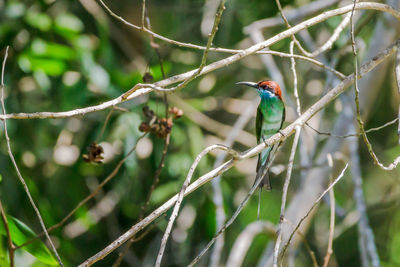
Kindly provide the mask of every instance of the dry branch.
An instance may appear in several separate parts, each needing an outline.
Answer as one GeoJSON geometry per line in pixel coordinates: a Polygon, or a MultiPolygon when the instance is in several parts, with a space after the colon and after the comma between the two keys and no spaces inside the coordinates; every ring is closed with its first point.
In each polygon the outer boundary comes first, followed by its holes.
{"type": "MultiPolygon", "coordinates": [[[[85,115],[85,114],[102,110],[119,104],[125,101],[150,93],[158,88],[162,90],[165,87],[169,85],[184,81],[198,71],[198,69],[194,69],[194,70],[168,78],[143,88],[133,87],[134,91],[128,98],[124,99],[124,94],[114,99],[98,105],[61,112],[47,112],[25,113],[13,113],[0,116],[0,119],[26,119],[49,118],[62,118],[85,115]]],[[[280,33],[260,43],[254,45],[231,56],[205,66],[199,74],[199,76],[221,68],[225,67],[259,51],[275,43],[291,36],[302,30],[310,27],[316,24],[326,20],[331,17],[345,14],[352,11],[353,4],[340,8],[324,12],[321,14],[296,25],[291,28],[280,33]]],[[[400,12],[388,5],[371,2],[356,3],[355,10],[364,9],[379,10],[390,14],[400,20],[400,12]]]]}
{"type": "MultiPolygon", "coordinates": [[[[49,235],[48,230],[47,232],[46,227],[39,210],[34,201],[27,185],[23,177],[15,160],[13,153],[12,153],[10,140],[7,129],[7,119],[3,119],[4,128],[5,136],[6,141],[8,154],[17,174],[18,177],[32,206],[35,212],[41,226],[42,230],[43,230],[52,250],[54,253],[60,266],[64,266],[55,246],[49,235]]],[[[2,112],[3,116],[6,116],[5,104],[4,101],[4,78],[5,66],[8,54],[9,47],[7,46],[5,53],[4,59],[2,64],[1,77],[1,102],[2,112]]]]}
{"type": "Polygon", "coordinates": [[[290,155],[289,160],[287,171],[284,184],[282,191],[282,198],[281,205],[280,218],[277,229],[277,237],[274,249],[273,260],[273,267],[277,267],[278,265],[278,258],[280,246],[282,239],[282,225],[284,221],[285,217],[285,212],[287,197],[288,189],[290,184],[292,171],[293,167],[294,159],[301,131],[301,127],[297,125],[295,135],[290,155]]]}
{"type": "MultiPolygon", "coordinates": [[[[318,101],[307,110],[294,122],[288,126],[279,133],[275,134],[264,142],[248,150],[238,154],[237,160],[248,158],[256,155],[262,151],[265,147],[270,146],[280,141],[284,140],[289,136],[294,133],[296,127],[302,125],[314,116],[318,112],[348,88],[352,83],[354,79],[353,73],[332,89],[318,101]]],[[[138,232],[144,228],[174,205],[178,198],[178,194],[167,201],[161,206],[155,210],[140,222],[134,225],[126,232],[111,243],[102,250],[82,263],[80,266],[89,266],[102,259],[121,245],[138,232]]],[[[231,159],[199,178],[187,187],[185,191],[184,196],[188,195],[217,176],[231,168],[234,165],[235,161],[231,159]]],[[[361,66],[358,79],[362,77],[369,72],[386,59],[396,50],[397,45],[400,41],[400,39],[376,56],[373,59],[361,66]]]]}

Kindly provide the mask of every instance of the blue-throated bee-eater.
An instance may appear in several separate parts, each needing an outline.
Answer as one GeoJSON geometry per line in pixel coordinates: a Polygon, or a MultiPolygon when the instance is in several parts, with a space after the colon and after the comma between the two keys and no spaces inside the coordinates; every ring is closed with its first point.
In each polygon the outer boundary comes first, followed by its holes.
{"type": "MultiPolygon", "coordinates": [[[[258,92],[261,100],[257,110],[256,121],[256,135],[258,144],[264,141],[281,130],[285,117],[285,106],[282,99],[282,95],[280,87],[275,81],[263,80],[257,83],[251,82],[239,82],[236,84],[249,86],[255,88],[258,92]]],[[[268,173],[267,166],[272,154],[273,147],[268,147],[261,152],[258,156],[258,161],[256,169],[257,173],[255,181],[257,181],[263,174],[263,178],[259,185],[262,188],[270,190],[271,186],[268,173]]],[[[279,144],[274,145],[279,147],[279,144]]]]}

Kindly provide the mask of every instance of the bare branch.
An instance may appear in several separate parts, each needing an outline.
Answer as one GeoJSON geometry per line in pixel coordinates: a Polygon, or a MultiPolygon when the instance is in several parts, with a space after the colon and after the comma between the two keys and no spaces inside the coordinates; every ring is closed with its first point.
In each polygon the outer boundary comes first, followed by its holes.
{"type": "MultiPolygon", "coordinates": [[[[209,249],[221,234],[223,234],[226,229],[235,221],[237,217],[245,206],[250,198],[258,187],[263,178],[264,175],[261,175],[258,179],[253,185],[243,200],[239,205],[235,212],[232,216],[218,231],[210,241],[203,249],[192,261],[188,266],[191,267],[195,265],[200,259],[209,249]]],[[[269,168],[275,157],[277,153],[275,153],[270,160],[267,167],[269,168]]],[[[279,147],[279,145],[277,149],[281,148],[279,147]]]]}
{"type": "MultiPolygon", "coordinates": [[[[320,131],[311,126],[307,123],[305,124],[307,126],[318,134],[320,135],[324,135],[333,137],[337,138],[341,138],[356,137],[361,135],[361,133],[354,133],[343,135],[336,135],[331,133],[323,132],[320,131]]],[[[382,125],[377,127],[371,128],[365,131],[366,133],[375,132],[385,128],[395,123],[400,119],[396,118],[395,119],[386,123],[382,125]]]]}
{"type": "MultiPolygon", "coordinates": [[[[231,147],[236,139],[240,134],[241,130],[243,129],[250,118],[251,118],[257,107],[258,99],[255,99],[249,104],[236,121],[228,135],[224,143],[224,145],[231,147]]],[[[216,208],[216,229],[222,228],[226,218],[223,202],[223,198],[221,184],[221,177],[219,176],[212,180],[213,196],[213,201],[216,208]]],[[[224,244],[224,236],[222,233],[216,240],[215,244],[213,247],[210,258],[210,267],[215,267],[219,266],[223,248],[224,244]]],[[[214,163],[213,168],[215,168],[223,163],[226,156],[225,154],[219,154],[216,159],[214,163]]]]}
{"type": "MultiPolygon", "coordinates": [[[[79,202],[77,206],[64,217],[61,221],[47,229],[50,232],[60,227],[66,223],[75,213],[78,209],[84,205],[95,196],[97,195],[104,186],[106,184],[113,178],[114,178],[123,164],[128,158],[136,148],[136,146],[139,140],[143,138],[147,133],[145,133],[142,135],[137,139],[136,143],[133,147],[126,155],[122,160],[120,160],[112,172],[99,184],[97,188],[92,191],[86,198],[79,202]]],[[[43,236],[44,232],[42,232],[32,239],[17,247],[17,249],[27,245],[31,243],[38,238],[42,236],[43,236]]]]}
{"type": "Polygon", "coordinates": [[[235,267],[239,267],[243,265],[243,261],[250,246],[255,236],[261,233],[265,233],[274,236],[276,229],[275,225],[268,221],[262,221],[258,220],[246,226],[246,227],[240,234],[236,239],[230,251],[227,262],[224,266],[235,267]]]}
{"type": "MultiPolygon", "coordinates": [[[[358,212],[360,217],[358,221],[358,230],[360,250],[360,254],[363,265],[367,264],[369,267],[368,258],[368,254],[371,261],[371,266],[376,267],[380,266],[379,255],[377,251],[372,230],[369,224],[367,213],[367,211],[362,184],[363,183],[361,173],[359,153],[359,145],[357,139],[348,139],[348,144],[350,152],[350,162],[352,178],[354,185],[354,190],[353,194],[356,205],[356,208],[358,212]]],[[[355,129],[355,126],[351,127],[355,129]]]]}
{"type": "Polygon", "coordinates": [[[327,189],[323,191],[321,195],[316,199],[314,203],[308,211],[300,220],[292,232],[287,242],[283,248],[281,252],[282,256],[284,255],[286,250],[290,243],[293,236],[299,228],[302,222],[308,217],[312,210],[316,207],[327,192],[329,192],[344,175],[344,173],[346,170],[348,166],[348,164],[346,164],[344,168],[338,177],[329,185],[327,189]]]}
{"type": "MultiPolygon", "coordinates": [[[[400,95],[400,45],[399,43],[397,50],[396,56],[395,71],[396,78],[398,90],[398,91],[400,95]]],[[[399,137],[399,145],[400,143],[400,105],[399,103],[398,116],[399,122],[398,127],[398,131],[397,133],[399,137]]]]}
{"type": "Polygon", "coordinates": [[[161,243],[160,250],[156,262],[155,266],[160,266],[165,248],[167,242],[174,222],[178,214],[180,207],[182,201],[186,190],[190,182],[196,168],[199,163],[203,157],[213,150],[220,149],[228,152],[235,160],[239,155],[237,152],[230,148],[222,145],[212,145],[203,150],[196,158],[189,170],[188,174],[182,186],[181,190],[178,195],[176,202],[163,237],[161,243]]]}
{"type": "MultiPolygon", "coordinates": [[[[330,208],[330,219],[329,230],[328,245],[326,254],[324,258],[324,260],[323,267],[327,267],[329,263],[330,258],[333,252],[332,247],[334,235],[335,223],[335,199],[333,186],[332,188],[329,192],[330,208]]],[[[333,161],[332,156],[329,152],[328,156],[327,154],[328,164],[332,172],[333,165],[333,161]]],[[[330,183],[332,183],[333,179],[332,175],[330,175],[330,183]]]]}
{"type": "MultiPolygon", "coordinates": [[[[335,4],[341,0],[318,0],[312,2],[297,9],[287,11],[286,14],[287,19],[292,20],[290,21],[295,21],[308,16],[321,10],[331,6],[335,4]]],[[[276,17],[259,20],[252,23],[244,28],[244,33],[249,34],[250,32],[264,30],[267,28],[275,27],[283,24],[282,17],[277,15],[276,17]]]]}
{"type": "Polygon", "coordinates": [[[351,14],[346,14],[346,15],[344,18],[336,28],[331,36],[322,46],[318,48],[313,52],[311,54],[312,57],[315,57],[331,48],[332,47],[334,42],[338,39],[341,33],[348,24],[349,24],[350,20],[351,14]]]}
{"type": "MultiPolygon", "coordinates": [[[[333,100],[352,84],[354,77],[353,73],[337,85],[306,111],[294,122],[278,133],[269,138],[264,142],[246,151],[239,154],[237,160],[251,157],[256,155],[262,151],[265,147],[270,146],[280,141],[284,140],[289,136],[294,133],[296,126],[302,125],[333,100]]],[[[140,222],[134,225],[127,231],[99,252],[94,255],[78,266],[89,266],[102,259],[144,228],[174,205],[178,197],[176,194],[161,206],[155,210],[140,222]]],[[[231,168],[236,163],[232,160],[229,160],[201,177],[188,186],[184,194],[187,195],[194,191],[217,176],[231,168]]],[[[362,77],[386,59],[393,53],[398,42],[400,42],[399,40],[377,55],[371,60],[361,66],[358,78],[362,77]]]]}
{"type": "MultiPolygon", "coordinates": [[[[39,210],[36,205],[31,195],[28,187],[19,169],[12,152],[11,148],[10,139],[8,135],[7,126],[7,119],[3,119],[4,126],[4,130],[7,144],[7,148],[9,156],[16,171],[18,177],[21,183],[22,184],[30,202],[37,216],[41,226],[52,249],[60,265],[60,266],[64,266],[60,257],[46,229],[46,227],[39,210]]],[[[5,52],[5,54],[2,65],[1,78],[1,103],[3,116],[7,115],[6,114],[4,99],[4,78],[5,66],[8,54],[9,47],[7,45],[5,52]]]]}
{"type": "MultiPolygon", "coordinates": [[[[222,138],[228,138],[232,131],[234,127],[220,122],[215,120],[211,118],[199,111],[179,97],[176,93],[169,96],[170,101],[176,105],[184,111],[185,116],[189,118],[190,120],[194,122],[202,128],[222,138]]],[[[238,129],[239,132],[237,138],[236,142],[237,142],[248,147],[254,146],[255,142],[255,136],[252,134],[242,129],[238,129]]]]}
{"type": "MultiPolygon", "coordinates": [[[[291,37],[292,41],[294,42],[301,52],[303,54],[309,57],[313,56],[312,55],[312,53],[310,53],[303,48],[301,44],[297,39],[295,35],[293,34],[291,37]]],[[[286,17],[282,8],[279,0],[275,0],[276,3],[278,7],[280,14],[286,25],[290,30],[291,26],[286,17]]]]}
{"type": "MultiPolygon", "coordinates": [[[[300,116],[301,116],[301,106],[298,91],[298,83],[296,69],[296,63],[293,57],[291,59],[291,68],[293,76],[293,88],[294,96],[296,100],[296,107],[297,115],[300,116]]],[[[290,44],[290,54],[293,55],[294,53],[294,42],[293,40],[290,44]]]]}
{"type": "MultiPolygon", "coordinates": [[[[168,91],[168,89],[164,89],[163,87],[182,81],[192,76],[199,69],[196,69],[185,73],[173,76],[167,79],[157,82],[153,85],[139,86],[137,85],[133,88],[131,90],[135,89],[131,95],[125,99],[124,94],[114,99],[95,106],[77,109],[69,111],[59,112],[16,113],[14,114],[1,115],[0,119],[25,119],[48,118],[63,118],[83,115],[87,113],[94,112],[105,109],[123,102],[137,97],[149,93],[154,90],[160,89],[164,91],[168,91]]],[[[205,66],[199,75],[203,75],[231,64],[240,60],[245,57],[253,54],[259,51],[304,29],[326,20],[331,17],[344,14],[351,12],[353,5],[349,5],[347,6],[325,12],[319,15],[307,20],[260,43],[254,45],[231,56],[205,66]]],[[[356,9],[372,9],[386,12],[392,15],[398,19],[400,19],[400,12],[387,5],[378,3],[368,2],[356,3],[356,9]]]]}
{"type": "Polygon", "coordinates": [[[96,141],[97,144],[101,139],[102,138],[108,123],[111,117],[114,110],[114,107],[112,107],[108,113],[102,127],[100,131],[100,133],[97,138],[96,141]]]}
{"type": "Polygon", "coordinates": [[[285,216],[285,212],[287,196],[289,186],[291,178],[292,170],[297,146],[301,131],[301,127],[300,126],[296,126],[295,130],[296,132],[293,143],[290,156],[286,175],[284,185],[282,191],[282,198],[281,205],[280,218],[279,223],[277,229],[277,237],[274,249],[273,260],[273,267],[277,267],[278,265],[278,256],[279,252],[280,244],[282,240],[282,226],[285,216]]]}
{"type": "MultiPolygon", "coordinates": [[[[195,169],[203,156],[207,154],[211,150],[207,151],[207,149],[200,153],[197,157],[189,171],[188,175],[182,187],[170,218],[166,229],[162,239],[158,255],[155,263],[155,267],[161,266],[161,264],[167,242],[175,220],[178,215],[181,203],[183,199],[185,190],[189,184],[195,169]]],[[[225,0],[221,0],[220,5],[216,14],[214,24],[208,39],[207,46],[206,50],[204,51],[200,66],[196,72],[189,78],[178,85],[176,89],[185,87],[188,83],[196,78],[202,70],[206,63],[207,58],[210,47],[218,29],[222,14],[225,9],[225,0]]]]}
{"type": "MultiPolygon", "coordinates": [[[[355,94],[356,114],[357,120],[361,134],[369,152],[375,164],[379,166],[382,169],[387,171],[392,170],[397,167],[398,163],[400,163],[400,155],[391,163],[387,166],[385,166],[381,163],[377,157],[367,136],[364,127],[364,122],[362,121],[360,108],[359,97],[359,91],[357,79],[355,79],[354,82],[355,94]]],[[[354,26],[353,19],[354,13],[356,8],[357,0],[354,0],[353,8],[352,9],[350,21],[351,25],[351,31],[352,49],[354,57],[354,64],[355,74],[357,77],[359,72],[358,67],[358,62],[357,51],[354,34],[354,26]]]]}

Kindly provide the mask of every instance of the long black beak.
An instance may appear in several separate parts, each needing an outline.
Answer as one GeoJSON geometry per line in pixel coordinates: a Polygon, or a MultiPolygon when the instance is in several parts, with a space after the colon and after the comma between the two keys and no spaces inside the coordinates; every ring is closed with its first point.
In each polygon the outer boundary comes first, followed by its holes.
{"type": "Polygon", "coordinates": [[[235,84],[240,85],[244,85],[255,88],[258,88],[258,84],[254,82],[238,82],[235,84]]]}

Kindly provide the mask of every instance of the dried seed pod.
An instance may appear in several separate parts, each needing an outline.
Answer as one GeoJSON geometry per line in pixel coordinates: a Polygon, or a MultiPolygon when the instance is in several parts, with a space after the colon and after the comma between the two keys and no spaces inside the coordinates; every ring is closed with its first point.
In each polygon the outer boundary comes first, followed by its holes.
{"type": "Polygon", "coordinates": [[[183,115],[183,111],[180,109],[176,107],[171,107],[169,110],[169,112],[172,116],[173,114],[174,119],[178,119],[179,118],[183,115]]]}
{"type": "Polygon", "coordinates": [[[149,123],[143,122],[142,122],[139,127],[139,131],[144,132],[148,132],[152,129],[151,128],[148,124],[149,123]]]}
{"type": "Polygon", "coordinates": [[[88,153],[82,156],[84,161],[90,163],[102,163],[102,162],[104,158],[102,155],[104,152],[104,151],[101,145],[99,145],[95,142],[92,142],[87,148],[88,153]]]}
{"type": "Polygon", "coordinates": [[[154,81],[154,77],[149,73],[151,72],[145,72],[145,73],[142,78],[143,82],[146,83],[152,83],[154,81]]]}

